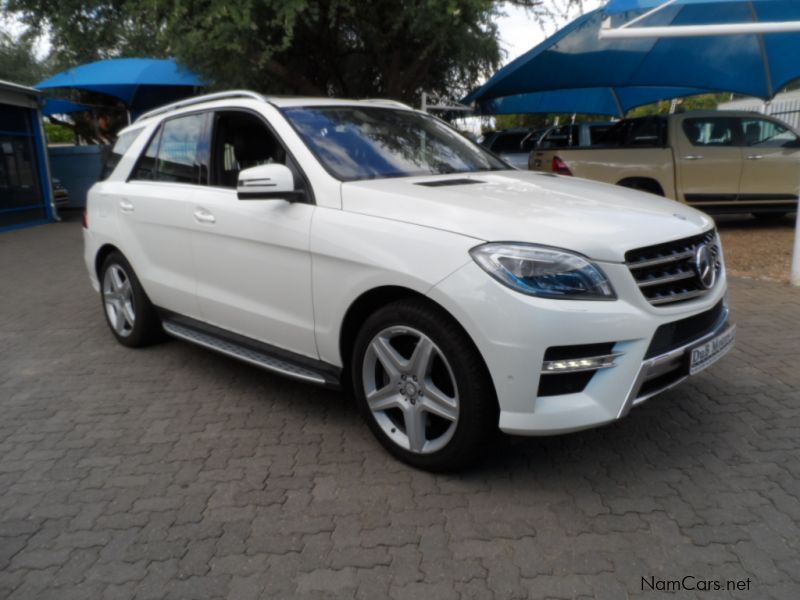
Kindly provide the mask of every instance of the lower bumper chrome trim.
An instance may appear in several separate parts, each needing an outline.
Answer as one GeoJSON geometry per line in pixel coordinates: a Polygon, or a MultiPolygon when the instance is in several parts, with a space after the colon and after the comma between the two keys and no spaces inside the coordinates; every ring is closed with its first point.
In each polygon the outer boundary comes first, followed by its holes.
{"type": "Polygon", "coordinates": [[[719,322],[712,331],[675,349],[644,361],[641,365],[623,404],[616,418],[621,418],[627,415],[633,406],[639,405],[652,397],[676,386],[689,377],[688,370],[663,386],[640,396],[640,391],[647,381],[682,368],[682,363],[691,348],[709,341],[715,337],[727,332],[732,326],[729,321],[729,310],[725,308],[719,322]]]}

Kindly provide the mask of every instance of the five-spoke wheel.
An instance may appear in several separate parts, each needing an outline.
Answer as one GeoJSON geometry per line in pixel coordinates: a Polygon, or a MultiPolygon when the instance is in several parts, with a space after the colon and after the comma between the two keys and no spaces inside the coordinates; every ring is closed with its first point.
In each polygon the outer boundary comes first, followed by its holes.
{"type": "Polygon", "coordinates": [[[365,321],[355,341],[351,363],[355,396],[372,432],[390,452],[413,465],[429,469],[448,469],[467,463],[483,445],[484,438],[497,428],[497,404],[488,372],[477,350],[459,324],[438,307],[421,298],[397,301],[379,309],[365,321]]]}
{"type": "Polygon", "coordinates": [[[426,334],[407,326],[392,326],[381,331],[373,337],[364,356],[362,374],[364,389],[369,410],[383,431],[400,446],[414,453],[432,453],[444,447],[451,438],[457,426],[459,411],[458,387],[450,365],[440,349],[426,334]]]}
{"type": "Polygon", "coordinates": [[[162,338],[163,333],[159,317],[144,291],[128,261],[119,252],[111,252],[105,259],[99,272],[101,284],[101,297],[108,325],[118,341],[127,346],[136,347],[148,345],[162,338]]]}
{"type": "Polygon", "coordinates": [[[103,280],[102,293],[107,317],[110,325],[119,336],[128,337],[133,330],[136,318],[132,285],[129,277],[120,265],[112,264],[105,272],[103,280]]]}

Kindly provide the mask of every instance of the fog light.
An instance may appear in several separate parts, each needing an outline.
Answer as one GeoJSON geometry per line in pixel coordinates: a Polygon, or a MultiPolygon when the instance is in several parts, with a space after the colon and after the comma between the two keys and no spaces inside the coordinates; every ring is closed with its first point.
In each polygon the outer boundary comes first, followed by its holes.
{"type": "Polygon", "coordinates": [[[589,357],[553,360],[544,360],[542,366],[542,374],[570,373],[575,372],[595,370],[612,367],[616,366],[615,359],[622,354],[620,352],[607,355],[589,357]]]}

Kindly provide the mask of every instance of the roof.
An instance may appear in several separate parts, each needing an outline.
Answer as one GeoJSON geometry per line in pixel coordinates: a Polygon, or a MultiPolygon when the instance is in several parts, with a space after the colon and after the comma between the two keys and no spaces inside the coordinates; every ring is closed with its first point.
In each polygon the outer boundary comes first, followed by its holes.
{"type": "Polygon", "coordinates": [[[10,82],[4,80],[0,80],[0,90],[16,92],[23,93],[36,97],[40,97],[40,92],[34,88],[10,82]]]}
{"type": "Polygon", "coordinates": [[[155,117],[184,109],[203,107],[217,108],[233,101],[265,102],[279,108],[318,106],[380,106],[397,108],[407,110],[414,110],[409,106],[391,99],[372,99],[354,100],[323,97],[298,97],[266,96],[247,90],[232,90],[187,98],[152,110],[142,114],[135,122],[140,123],[155,117]]]}

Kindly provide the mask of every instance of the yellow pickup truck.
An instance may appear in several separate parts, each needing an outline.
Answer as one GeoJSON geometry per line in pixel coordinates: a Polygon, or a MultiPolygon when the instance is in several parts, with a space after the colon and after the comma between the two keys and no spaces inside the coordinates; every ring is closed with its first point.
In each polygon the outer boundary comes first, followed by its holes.
{"type": "Polygon", "coordinates": [[[751,112],[716,111],[698,111],[664,116],[652,116],[618,121],[594,146],[587,148],[536,148],[529,156],[529,169],[581,177],[638,189],[678,200],[710,213],[752,213],[758,216],[776,216],[796,211],[800,184],[800,136],[786,124],[774,118],[751,112]]]}

